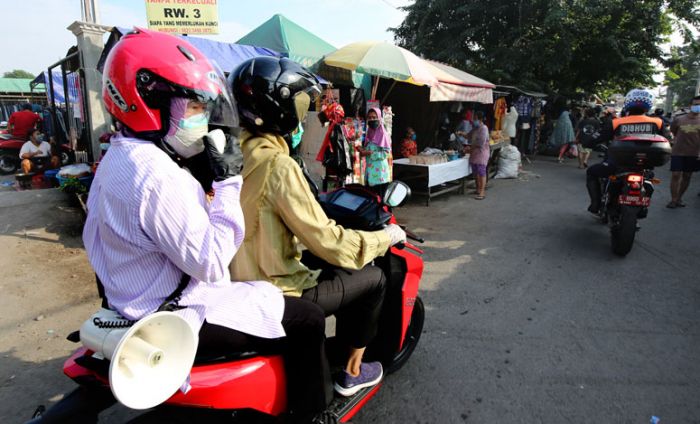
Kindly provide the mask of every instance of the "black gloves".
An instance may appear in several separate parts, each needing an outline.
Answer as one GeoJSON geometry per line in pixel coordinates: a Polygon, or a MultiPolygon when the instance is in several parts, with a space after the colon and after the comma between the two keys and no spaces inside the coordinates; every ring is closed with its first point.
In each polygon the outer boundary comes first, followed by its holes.
{"type": "Polygon", "coordinates": [[[236,139],[233,137],[227,137],[221,130],[217,129],[210,132],[203,137],[205,154],[208,158],[210,167],[214,175],[214,181],[221,181],[239,174],[242,166],[242,155],[236,139]]]}

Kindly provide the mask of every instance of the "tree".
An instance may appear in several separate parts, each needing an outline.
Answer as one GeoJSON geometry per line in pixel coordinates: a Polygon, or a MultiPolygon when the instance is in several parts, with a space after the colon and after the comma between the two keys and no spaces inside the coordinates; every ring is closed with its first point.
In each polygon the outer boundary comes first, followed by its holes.
{"type": "Polygon", "coordinates": [[[700,77],[700,38],[692,39],[686,38],[684,45],[671,48],[671,58],[666,61],[668,68],[665,74],[665,79],[664,84],[667,85],[669,90],[677,96],[675,105],[680,107],[689,105],[696,92],[696,88],[700,77]]]}
{"type": "Polygon", "coordinates": [[[485,2],[469,0],[416,0],[413,4],[404,8],[408,13],[402,24],[393,30],[398,44],[417,53],[475,73],[500,84],[511,84],[532,89],[569,94],[580,92],[598,93],[607,90],[624,92],[633,86],[653,85],[654,62],[666,59],[660,47],[672,31],[674,24],[682,21],[697,28],[700,23],[700,8],[694,0],[496,0],[485,2]]]}
{"type": "Polygon", "coordinates": [[[15,70],[4,72],[3,77],[4,78],[26,79],[33,79],[34,75],[27,71],[19,69],[15,69],[15,70]]]}

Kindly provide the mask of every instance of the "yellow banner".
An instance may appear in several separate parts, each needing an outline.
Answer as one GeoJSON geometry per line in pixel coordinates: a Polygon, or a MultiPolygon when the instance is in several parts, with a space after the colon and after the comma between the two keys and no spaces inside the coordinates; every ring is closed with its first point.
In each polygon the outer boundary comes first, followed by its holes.
{"type": "Polygon", "coordinates": [[[217,0],[146,0],[146,8],[147,12],[148,28],[159,31],[168,33],[187,34],[219,34],[218,9],[217,0]]]}

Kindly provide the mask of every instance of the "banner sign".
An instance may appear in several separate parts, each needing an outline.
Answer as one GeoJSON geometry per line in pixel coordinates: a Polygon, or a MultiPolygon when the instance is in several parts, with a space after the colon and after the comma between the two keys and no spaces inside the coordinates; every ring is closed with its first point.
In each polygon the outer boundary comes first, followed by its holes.
{"type": "Polygon", "coordinates": [[[168,33],[187,34],[219,34],[218,9],[217,0],[145,0],[146,5],[148,28],[154,30],[168,33]]]}

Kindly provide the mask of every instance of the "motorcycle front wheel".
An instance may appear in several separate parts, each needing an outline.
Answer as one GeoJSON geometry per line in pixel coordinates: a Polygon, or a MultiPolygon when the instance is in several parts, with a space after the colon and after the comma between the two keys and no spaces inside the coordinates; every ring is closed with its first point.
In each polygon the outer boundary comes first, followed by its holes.
{"type": "Polygon", "coordinates": [[[415,349],[420,338],[423,327],[425,314],[424,305],[420,297],[416,297],[415,303],[410,322],[406,331],[405,337],[403,345],[393,358],[391,363],[387,369],[387,373],[392,373],[403,367],[415,349]]]}
{"type": "Polygon", "coordinates": [[[638,213],[638,208],[623,207],[620,213],[619,223],[611,228],[612,251],[619,256],[625,256],[630,252],[633,245],[636,232],[637,217],[638,213]]]}

